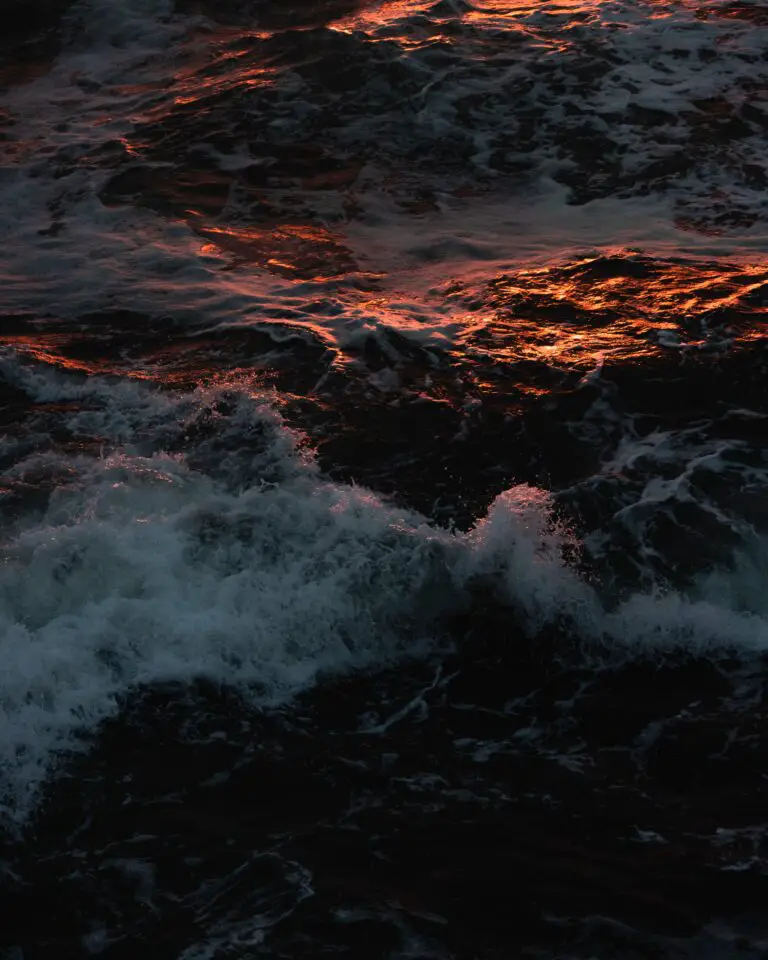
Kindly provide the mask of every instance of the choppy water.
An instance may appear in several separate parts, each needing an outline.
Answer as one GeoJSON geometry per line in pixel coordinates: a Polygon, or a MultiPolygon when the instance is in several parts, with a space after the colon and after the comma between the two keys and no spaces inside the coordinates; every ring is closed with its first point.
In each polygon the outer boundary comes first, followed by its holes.
{"type": "Polygon", "coordinates": [[[768,8],[760,2],[510,2],[148,0],[12,1],[0,32],[0,797],[1,956],[10,960],[91,956],[231,960],[271,957],[425,958],[762,957],[768,952],[765,685],[768,638],[768,378],[765,325],[768,302],[768,8]]]}

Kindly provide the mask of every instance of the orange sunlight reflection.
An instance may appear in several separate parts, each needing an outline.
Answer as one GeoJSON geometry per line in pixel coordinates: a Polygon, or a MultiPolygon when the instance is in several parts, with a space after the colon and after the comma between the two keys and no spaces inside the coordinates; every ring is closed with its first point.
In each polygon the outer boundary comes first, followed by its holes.
{"type": "Polygon", "coordinates": [[[197,234],[208,241],[200,250],[203,255],[213,256],[224,254],[229,258],[231,267],[252,264],[257,264],[276,274],[290,278],[317,280],[330,279],[356,272],[357,266],[351,252],[342,244],[341,239],[323,227],[298,224],[284,224],[266,229],[253,227],[207,225],[191,220],[190,224],[197,234]]]}
{"type": "Polygon", "coordinates": [[[627,362],[650,358],[672,348],[693,349],[725,343],[744,342],[763,335],[762,319],[768,314],[768,306],[755,305],[748,300],[750,294],[765,287],[765,266],[723,268],[717,265],[697,265],[656,262],[646,270],[642,261],[615,260],[614,275],[600,276],[605,259],[586,259],[565,269],[552,267],[519,272],[513,277],[500,277],[489,285],[488,305],[493,309],[480,320],[471,315],[464,336],[464,346],[475,356],[479,349],[496,362],[537,361],[552,366],[591,370],[607,360],[627,362]]]}
{"type": "MultiPolygon", "coordinates": [[[[509,38],[509,32],[533,26],[546,30],[548,18],[555,19],[567,15],[570,21],[581,23],[597,19],[602,5],[609,5],[607,0],[559,0],[549,3],[543,3],[536,0],[483,0],[472,4],[470,8],[462,11],[462,22],[466,25],[478,27],[488,31],[504,30],[509,38]]],[[[425,37],[408,36],[402,29],[403,21],[410,20],[411,29],[418,22],[417,18],[425,18],[418,24],[426,30],[431,23],[431,32],[439,34],[441,20],[453,18],[456,14],[447,5],[445,17],[435,13],[434,5],[422,0],[383,0],[383,2],[370,4],[330,24],[332,29],[349,32],[379,33],[382,39],[396,40],[407,47],[424,43],[425,37]]]]}
{"type": "MultiPolygon", "coordinates": [[[[413,191],[408,182],[410,158],[390,170],[368,171],[386,163],[372,146],[356,155],[354,138],[334,151],[325,147],[321,121],[312,136],[289,125],[281,113],[269,122],[250,112],[253,87],[271,88],[280,67],[278,54],[264,52],[273,34],[220,27],[191,37],[183,53],[169,65],[169,84],[155,80],[112,88],[130,103],[132,128],[108,144],[109,151],[87,153],[71,163],[108,165],[126,160],[99,195],[105,206],[135,203],[189,228],[195,248],[228,291],[249,284],[256,269],[287,280],[320,282],[354,278],[344,320],[325,319],[309,300],[284,313],[323,343],[337,346],[340,364],[354,352],[338,331],[345,321],[366,345],[380,337],[382,355],[393,367],[424,364],[423,343],[464,363],[487,359],[500,364],[528,361],[589,371],[607,360],[640,361],[672,349],[693,349],[757,337],[756,318],[768,313],[767,306],[743,306],[752,291],[764,286],[764,268],[643,261],[618,250],[563,266],[553,237],[547,237],[551,265],[489,280],[504,254],[473,262],[458,244],[457,261],[442,263],[439,243],[433,263],[459,277],[464,269],[487,269],[479,307],[465,310],[467,286],[457,282],[446,297],[455,314],[426,297],[411,311],[400,304],[394,275],[391,299],[380,295],[382,272],[360,266],[376,247],[339,225],[365,218],[359,198],[376,192],[365,228],[407,249],[411,241],[401,221],[378,230],[389,194],[408,215],[441,218],[446,195],[459,202],[485,190],[485,181],[467,164],[445,189],[424,188],[415,173],[413,191]]],[[[448,19],[509,49],[522,34],[547,50],[574,43],[568,29],[611,14],[609,0],[481,0],[458,12],[445,0],[445,16],[428,0],[383,0],[364,4],[328,24],[328,29],[345,33],[360,31],[408,50],[434,41],[451,42],[448,19]]],[[[0,342],[44,363],[89,374],[111,374],[176,382],[217,376],[215,364],[205,365],[203,341],[151,347],[134,359],[110,359],[109,337],[79,333],[2,336],[0,342]]],[[[15,162],[39,152],[41,139],[12,141],[10,133],[3,151],[15,162]]],[[[698,116],[731,115],[727,98],[695,101],[698,116]]],[[[682,205],[677,225],[715,234],[722,228],[702,226],[682,205]]],[[[275,99],[310,96],[297,80],[275,99]]],[[[658,4],[658,17],[672,16],[677,4],[658,4]]],[[[354,98],[357,73],[338,97],[354,98]]],[[[52,226],[40,234],[54,236],[61,228],[54,208],[52,226]]],[[[461,232],[444,217],[436,232],[461,232]]],[[[709,200],[727,202],[728,195],[713,191],[709,200]]],[[[710,143],[711,130],[702,126],[701,140],[710,143]]],[[[421,282],[416,254],[409,264],[421,282]]],[[[328,80],[307,72],[320,87],[328,80]]],[[[110,122],[104,110],[96,123],[110,122]]]]}
{"type": "MultiPolygon", "coordinates": [[[[77,355],[79,346],[86,354],[99,352],[94,347],[94,338],[92,334],[35,334],[34,336],[24,335],[11,335],[0,337],[0,346],[7,346],[36,361],[75,373],[83,373],[96,376],[120,375],[143,380],[153,379],[152,375],[144,370],[130,368],[114,359],[96,356],[86,358],[77,355]]],[[[108,345],[105,352],[111,351],[108,345]]]]}

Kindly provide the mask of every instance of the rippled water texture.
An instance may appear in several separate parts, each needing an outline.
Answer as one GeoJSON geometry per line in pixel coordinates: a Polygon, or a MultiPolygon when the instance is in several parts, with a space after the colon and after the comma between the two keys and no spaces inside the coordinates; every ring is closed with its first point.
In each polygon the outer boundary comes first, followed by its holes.
{"type": "Polygon", "coordinates": [[[761,958],[767,950],[765,660],[768,643],[768,378],[765,325],[768,302],[768,9],[762,2],[487,2],[399,0],[10,0],[0,16],[0,833],[0,958],[252,960],[257,957],[436,958],[761,958]]]}

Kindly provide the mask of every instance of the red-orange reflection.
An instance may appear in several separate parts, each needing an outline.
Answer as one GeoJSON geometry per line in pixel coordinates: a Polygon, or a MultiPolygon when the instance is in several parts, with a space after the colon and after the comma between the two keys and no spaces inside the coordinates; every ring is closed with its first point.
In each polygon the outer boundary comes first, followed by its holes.
{"type": "Polygon", "coordinates": [[[112,372],[104,362],[94,362],[70,358],[64,352],[65,348],[73,343],[77,338],[71,335],[41,334],[33,336],[25,335],[1,337],[0,344],[12,347],[21,353],[38,361],[76,372],[85,372],[91,374],[112,372]]]}
{"type": "Polygon", "coordinates": [[[323,227],[298,224],[284,224],[266,229],[236,225],[224,226],[205,225],[191,220],[194,231],[209,242],[200,249],[203,255],[217,255],[223,253],[229,257],[231,266],[255,264],[284,277],[317,280],[328,279],[356,272],[357,266],[351,252],[342,244],[341,239],[323,227]]]}
{"type": "Polygon", "coordinates": [[[131,118],[136,123],[157,123],[168,119],[174,110],[195,104],[214,103],[216,99],[233,91],[269,85],[276,69],[254,57],[253,48],[257,40],[270,34],[221,27],[214,31],[206,31],[199,35],[191,35],[186,45],[169,66],[169,77],[159,81],[115,86],[109,91],[129,98],[145,98],[131,118]]]}
{"type": "MultiPolygon", "coordinates": [[[[201,383],[236,384],[239,390],[248,387],[255,392],[263,390],[270,380],[270,370],[253,368],[255,361],[243,369],[225,359],[217,358],[216,343],[199,337],[192,340],[181,339],[152,347],[139,344],[131,356],[115,350],[113,343],[108,337],[101,341],[93,334],[40,334],[36,335],[11,335],[0,338],[0,346],[9,346],[26,358],[70,372],[98,376],[117,376],[148,381],[172,387],[189,387],[201,383]],[[222,361],[228,365],[223,372],[220,368],[222,361]]],[[[56,410],[56,404],[37,404],[37,409],[56,410]]],[[[275,397],[273,402],[284,401],[285,397],[275,397]]]]}
{"type": "Polygon", "coordinates": [[[0,337],[0,346],[7,346],[34,360],[72,372],[103,376],[114,375],[127,376],[137,379],[152,379],[145,371],[131,367],[107,357],[112,351],[107,343],[103,351],[99,350],[98,341],[94,342],[92,334],[37,334],[35,335],[12,335],[0,337]]]}
{"type": "Polygon", "coordinates": [[[365,5],[363,9],[355,11],[348,16],[340,19],[333,24],[333,28],[347,31],[354,30],[367,30],[374,26],[392,25],[404,19],[424,12],[425,6],[424,0],[382,0],[384,2],[365,5]]]}
{"type": "MultiPolygon", "coordinates": [[[[467,9],[457,4],[454,9],[449,3],[438,14],[434,4],[420,0],[384,0],[384,2],[371,4],[331,24],[332,29],[348,32],[359,31],[368,34],[370,39],[394,40],[406,48],[419,46],[438,38],[450,42],[450,34],[445,34],[440,26],[442,22],[460,19],[463,25],[487,31],[487,40],[491,39],[494,32],[503,31],[506,46],[513,42],[516,33],[535,34],[546,32],[548,23],[558,21],[558,30],[563,30],[562,17],[566,17],[575,24],[597,19],[602,2],[593,0],[558,0],[558,2],[542,3],[537,0],[486,0],[474,3],[467,9]]],[[[555,45],[563,46],[562,36],[555,45]]]]}
{"type": "Polygon", "coordinates": [[[471,317],[463,342],[470,355],[481,352],[496,363],[535,361],[550,366],[590,370],[607,361],[635,361],[649,358],[671,348],[693,349],[749,340],[764,334],[763,319],[768,312],[757,292],[766,289],[765,267],[727,267],[655,262],[618,258],[590,258],[564,268],[545,268],[521,272],[512,277],[503,277],[489,284],[488,311],[482,318],[471,317]]]}
{"type": "Polygon", "coordinates": [[[720,5],[713,5],[709,7],[702,7],[696,14],[701,19],[708,19],[713,16],[746,21],[760,27],[768,26],[768,10],[761,4],[750,2],[733,2],[720,5]]]}

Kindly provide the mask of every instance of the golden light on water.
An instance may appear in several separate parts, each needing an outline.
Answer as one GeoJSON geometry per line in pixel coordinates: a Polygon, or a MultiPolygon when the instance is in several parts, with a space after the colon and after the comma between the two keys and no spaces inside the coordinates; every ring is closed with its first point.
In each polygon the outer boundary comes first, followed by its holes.
{"type": "Polygon", "coordinates": [[[232,266],[254,264],[281,275],[303,279],[327,279],[357,271],[357,267],[349,251],[345,248],[340,238],[323,227],[303,224],[281,224],[273,228],[264,228],[194,224],[195,233],[209,241],[200,248],[203,255],[226,255],[232,266]]]}
{"type": "MultiPolygon", "coordinates": [[[[462,303],[471,292],[460,283],[449,288],[446,301],[452,305],[453,333],[434,331],[429,354],[416,348],[424,336],[424,317],[390,296],[359,296],[347,321],[357,316],[348,348],[337,343],[321,318],[291,321],[298,335],[313,338],[334,354],[333,366],[339,370],[358,358],[367,338],[379,339],[386,367],[398,372],[397,380],[409,383],[429,400],[444,399],[441,373],[430,388],[433,350],[451,357],[469,374],[480,392],[495,392],[503,371],[532,363],[533,377],[523,372],[517,386],[522,393],[545,394],[549,387],[534,370],[574,370],[585,374],[605,364],[637,364],[674,352],[729,348],[763,336],[768,308],[768,272],[763,264],[741,265],[666,261],[616,254],[501,275],[471,296],[483,302],[468,313],[462,303]]],[[[138,341],[118,354],[110,351],[107,315],[103,346],[94,332],[22,333],[0,336],[0,343],[40,362],[78,373],[125,376],[180,384],[220,378],[227,366],[227,377],[269,379],[269,335],[247,348],[240,364],[227,351],[260,329],[260,322],[231,331],[231,340],[197,334],[160,345],[138,341]]],[[[200,229],[214,253],[224,251],[246,265],[261,257],[263,268],[290,280],[302,276],[315,279],[332,264],[343,275],[345,251],[338,252],[334,235],[304,225],[280,231],[283,261],[276,259],[274,231],[200,229]]],[[[376,390],[392,390],[393,384],[380,377],[376,390]]]]}
{"type": "Polygon", "coordinates": [[[533,0],[486,0],[465,6],[453,3],[449,0],[438,9],[431,3],[420,0],[383,0],[383,2],[363,4],[359,10],[332,22],[333,29],[355,30],[386,30],[395,34],[397,24],[418,17],[428,18],[436,23],[455,17],[460,9],[463,22],[489,27],[512,28],[518,20],[533,16],[557,16],[562,15],[588,17],[593,16],[604,3],[585,0],[559,0],[555,2],[537,2],[533,0]]]}
{"type": "MultiPolygon", "coordinates": [[[[130,240],[168,252],[159,238],[168,221],[185,234],[184,256],[193,251],[206,282],[247,298],[272,284],[344,287],[342,333],[308,306],[297,323],[327,344],[354,331],[397,333],[417,346],[476,358],[482,352],[500,362],[532,361],[587,370],[608,359],[635,363],[665,350],[705,348],[713,338],[734,343],[758,335],[756,324],[768,308],[744,301],[763,285],[761,265],[725,267],[715,258],[657,259],[652,270],[603,276],[588,258],[575,264],[567,235],[568,201],[562,201],[563,230],[549,239],[547,266],[532,268],[514,254],[514,228],[495,225],[492,204],[523,207],[540,186],[535,176],[488,167],[482,139],[494,133],[497,103],[484,104],[495,95],[511,129],[502,148],[513,154],[518,146],[515,114],[503,111],[510,91],[486,91],[484,73],[469,93],[460,85],[444,94],[440,85],[451,81],[452,59],[430,80],[430,63],[413,49],[436,42],[465,44],[467,60],[514,56],[518,41],[555,56],[564,49],[589,57],[581,29],[613,27],[644,29],[653,18],[682,18],[685,29],[709,17],[752,23],[751,7],[737,3],[703,6],[688,0],[630,6],[610,2],[498,0],[471,3],[384,0],[296,7],[308,21],[300,21],[292,41],[290,25],[196,25],[175,49],[162,78],[150,73],[73,99],[64,90],[56,108],[78,110],[92,96],[86,123],[107,127],[115,121],[106,105],[123,103],[130,120],[108,143],[109,151],[76,152],[67,173],[78,169],[116,171],[99,197],[107,208],[134,205],[152,211],[130,240]],[[405,94],[391,106],[386,68],[405,61],[425,81],[421,89],[408,73],[405,94]],[[464,220],[474,217],[497,232],[486,243],[460,245],[464,220]],[[480,303],[467,310],[461,294],[443,296],[452,280],[472,274],[480,303]],[[450,150],[476,119],[478,150],[454,162],[450,150]],[[416,311],[404,308],[399,263],[409,275],[409,291],[430,288],[416,311]],[[364,44],[379,41],[393,45],[386,55],[368,62],[364,44]],[[403,136],[405,158],[386,154],[386,136],[403,136]],[[337,61],[321,67],[314,43],[326,42],[337,61]],[[275,99],[275,113],[250,112],[262,97],[275,99]],[[404,251],[386,263],[376,255],[386,244],[404,251]],[[432,123],[423,166],[417,136],[432,123]],[[356,101],[365,82],[374,93],[373,107],[356,101]],[[391,116],[376,128],[379,95],[391,116]],[[335,67],[349,69],[350,79],[337,89],[335,67]],[[434,104],[421,111],[434,85],[434,104]],[[335,124],[336,142],[326,135],[326,127],[335,124]],[[349,104],[358,109],[345,127],[349,104]],[[438,276],[445,249],[445,276],[438,276]]],[[[725,93],[692,99],[692,110],[639,121],[633,136],[662,134],[659,165],[687,134],[706,152],[715,141],[717,123],[744,122],[725,93]]],[[[680,228],[711,236],[733,236],[753,224],[749,195],[742,215],[726,186],[712,183],[705,197],[683,198],[668,216],[680,228]]],[[[2,338],[35,359],[88,373],[111,372],[110,362],[78,355],[76,335],[48,334],[2,338]]],[[[557,110],[562,93],[564,126],[569,114],[589,116],[590,107],[578,102],[580,77],[569,77],[568,91],[555,86],[528,108],[532,156],[538,149],[548,165],[563,144],[535,140],[546,110],[557,110]]],[[[2,147],[10,164],[33,159],[46,143],[43,128],[25,139],[10,131],[2,147]]],[[[641,188],[652,193],[658,180],[674,187],[690,174],[683,162],[676,172],[657,171],[641,188]]],[[[65,217],[52,202],[51,222],[39,234],[66,242],[65,217]]],[[[587,168],[602,158],[585,148],[562,163],[587,168]]],[[[751,190],[761,189],[761,164],[744,163],[751,190]]],[[[753,109],[765,92],[757,83],[745,110],[753,109]]],[[[594,244],[608,260],[617,252],[602,240],[594,244]]],[[[629,126],[627,115],[607,119],[604,125],[629,126]]],[[[634,183],[619,170],[616,182],[630,191],[634,183]]],[[[182,285],[169,278],[167,288],[182,297],[182,285]]],[[[185,365],[181,349],[169,365],[185,365]]],[[[258,323],[258,311],[252,310],[246,322],[258,323]]],[[[317,294],[296,293],[310,303],[317,294]]]]}
{"type": "Polygon", "coordinates": [[[669,350],[693,350],[730,345],[762,336],[767,308],[757,295],[767,286],[765,265],[740,266],[643,260],[626,256],[609,258],[589,258],[574,264],[523,271],[491,281],[487,291],[487,308],[469,315],[462,345],[470,357],[482,357],[501,364],[528,361],[587,372],[606,362],[633,363],[656,357],[669,350]]]}

